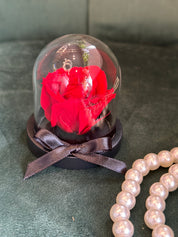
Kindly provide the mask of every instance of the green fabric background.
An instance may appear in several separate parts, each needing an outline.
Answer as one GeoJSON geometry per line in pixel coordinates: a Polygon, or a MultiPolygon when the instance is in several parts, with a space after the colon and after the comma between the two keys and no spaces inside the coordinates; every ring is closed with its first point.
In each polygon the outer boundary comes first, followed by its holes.
{"type": "Polygon", "coordinates": [[[0,41],[15,40],[23,40],[46,39],[53,39],[60,36],[60,35],[72,33],[81,33],[85,34],[87,30],[88,15],[87,0],[0,0],[0,41]]]}
{"type": "MultiPolygon", "coordinates": [[[[33,111],[33,97],[31,79],[32,69],[35,59],[42,48],[47,42],[41,41],[0,43],[0,237],[7,237],[58,237],[112,237],[111,227],[112,223],[109,217],[109,210],[115,202],[116,195],[120,191],[124,176],[102,168],[77,171],[64,170],[56,167],[51,167],[24,182],[23,178],[27,164],[35,158],[27,148],[26,135],[26,121],[33,111]]],[[[120,151],[116,157],[125,161],[129,168],[135,159],[142,158],[149,152],[158,152],[164,149],[170,149],[178,145],[178,46],[164,47],[158,47],[142,45],[122,44],[108,42],[120,62],[123,77],[121,95],[116,109],[119,117],[123,124],[124,134],[120,151]]],[[[151,236],[151,232],[144,224],[143,217],[145,210],[144,204],[150,185],[159,180],[159,177],[168,169],[159,169],[159,171],[151,172],[144,180],[141,186],[142,192],[138,197],[136,206],[131,212],[131,219],[135,225],[135,237],[151,236]]],[[[178,235],[177,216],[177,198],[178,190],[168,195],[166,213],[166,223],[174,229],[176,237],[178,235]]]]}
{"type": "Polygon", "coordinates": [[[89,29],[90,34],[103,38],[123,42],[150,42],[156,44],[166,44],[178,42],[178,1],[162,0],[131,0],[133,1],[128,0],[90,0],[89,9],[90,22],[89,29]],[[102,4],[98,4],[99,1],[102,4]]]}
{"type": "Polygon", "coordinates": [[[54,38],[64,34],[75,33],[87,33],[103,39],[103,38],[123,42],[149,42],[159,44],[166,44],[178,42],[178,13],[177,15],[178,4],[178,0],[112,0],[37,0],[0,0],[0,41],[15,40],[53,39],[54,38]]]}

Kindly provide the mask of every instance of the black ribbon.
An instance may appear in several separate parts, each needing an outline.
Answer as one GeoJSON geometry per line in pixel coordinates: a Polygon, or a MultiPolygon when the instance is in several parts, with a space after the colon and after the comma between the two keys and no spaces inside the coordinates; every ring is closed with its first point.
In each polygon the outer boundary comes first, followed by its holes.
{"type": "Polygon", "coordinates": [[[49,131],[45,129],[40,129],[35,136],[35,140],[44,147],[47,152],[46,154],[28,164],[24,179],[26,179],[36,174],[59,161],[70,155],[74,156],[80,159],[91,163],[96,164],[114,171],[120,173],[125,173],[126,169],[126,164],[122,161],[110,158],[98,153],[101,153],[110,149],[112,149],[112,141],[110,137],[105,137],[99,138],[85,142],[81,144],[70,144],[60,139],[55,135],[49,131]]]}

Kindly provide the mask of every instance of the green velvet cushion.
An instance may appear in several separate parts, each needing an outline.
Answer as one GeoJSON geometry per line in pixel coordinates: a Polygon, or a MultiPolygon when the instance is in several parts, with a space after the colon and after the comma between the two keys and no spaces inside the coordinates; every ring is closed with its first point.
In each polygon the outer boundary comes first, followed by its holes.
{"type": "Polygon", "coordinates": [[[64,34],[77,33],[87,33],[87,19],[88,13],[87,0],[0,0],[0,41],[13,40],[24,40],[45,39],[54,38],[64,34]]]}
{"type": "MultiPolygon", "coordinates": [[[[0,237],[43,237],[108,237],[112,236],[112,223],[109,217],[109,210],[115,202],[116,195],[120,191],[124,176],[103,168],[77,171],[64,170],[52,166],[24,182],[23,178],[27,164],[35,158],[28,149],[26,139],[26,123],[33,110],[33,97],[31,79],[32,69],[35,59],[42,48],[47,42],[31,41],[25,42],[0,43],[0,237]]],[[[117,56],[121,66],[123,77],[121,95],[118,102],[117,113],[123,125],[124,135],[119,153],[116,158],[124,160],[130,168],[135,159],[142,158],[149,152],[158,152],[164,149],[170,149],[178,145],[178,69],[177,65],[178,57],[178,46],[164,48],[151,46],[111,43],[109,45],[117,56]]],[[[150,173],[144,180],[141,186],[142,192],[138,197],[136,206],[131,212],[131,219],[135,226],[135,237],[151,236],[151,232],[144,224],[143,217],[145,210],[145,200],[149,193],[149,188],[152,183],[158,181],[160,176],[168,169],[162,169],[150,173]]],[[[166,223],[174,229],[176,237],[178,233],[177,218],[177,200],[178,190],[169,195],[165,212],[166,216],[166,223]]]]}
{"type": "Polygon", "coordinates": [[[177,12],[178,6],[178,1],[162,0],[132,0],[134,1],[126,0],[92,0],[89,5],[90,21],[90,34],[93,34],[98,37],[105,38],[112,40],[123,42],[137,42],[149,42],[160,44],[166,44],[171,43],[178,42],[178,16],[177,12]]]}
{"type": "Polygon", "coordinates": [[[160,44],[164,44],[178,42],[178,16],[177,12],[178,6],[178,1],[164,0],[132,0],[134,1],[126,0],[57,0],[0,0],[0,41],[13,40],[23,40],[46,39],[57,37],[64,34],[75,33],[88,33],[98,37],[117,41],[128,42],[151,42],[160,44]]]}

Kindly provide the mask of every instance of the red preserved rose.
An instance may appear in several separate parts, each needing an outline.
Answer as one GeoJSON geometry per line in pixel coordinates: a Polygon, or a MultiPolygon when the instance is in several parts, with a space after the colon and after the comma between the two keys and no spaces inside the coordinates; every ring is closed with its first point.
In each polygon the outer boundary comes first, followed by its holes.
{"type": "Polygon", "coordinates": [[[101,115],[103,110],[108,104],[115,96],[114,89],[107,89],[107,81],[105,73],[97,66],[88,66],[84,67],[74,67],[69,70],[64,70],[62,67],[54,72],[49,72],[47,76],[43,79],[42,84],[41,101],[41,105],[44,110],[46,118],[51,122],[51,126],[53,127],[57,125],[66,132],[71,133],[83,134],[87,132],[97,123],[105,117],[101,115]]]}

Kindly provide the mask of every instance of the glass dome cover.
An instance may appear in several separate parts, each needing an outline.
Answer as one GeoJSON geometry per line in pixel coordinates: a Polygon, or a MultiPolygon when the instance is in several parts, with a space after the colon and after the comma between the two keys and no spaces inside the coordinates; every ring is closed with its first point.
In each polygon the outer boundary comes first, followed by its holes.
{"type": "Polygon", "coordinates": [[[71,34],[59,38],[53,41],[44,48],[39,55],[35,63],[33,71],[34,100],[35,104],[34,113],[36,124],[38,128],[46,128],[53,131],[56,135],[66,140],[70,140],[72,136],[79,137],[90,137],[85,140],[91,139],[91,137],[101,137],[111,132],[115,126],[116,118],[116,110],[118,94],[121,82],[121,72],[116,58],[110,49],[101,41],[93,37],[86,35],[71,34]]]}

